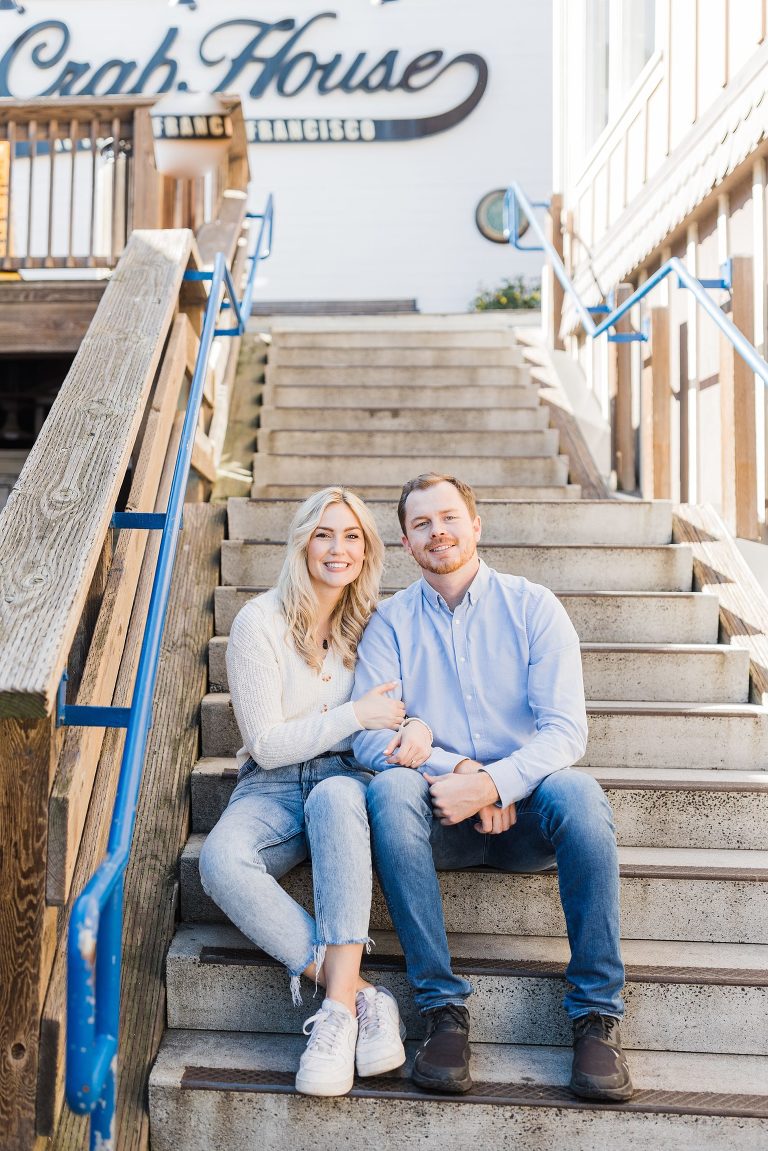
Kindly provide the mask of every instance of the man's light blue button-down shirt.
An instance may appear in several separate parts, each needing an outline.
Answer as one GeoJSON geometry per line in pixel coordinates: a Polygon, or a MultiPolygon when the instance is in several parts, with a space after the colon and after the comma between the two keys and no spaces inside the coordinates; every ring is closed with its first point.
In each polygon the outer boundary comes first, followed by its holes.
{"type": "MultiPolygon", "coordinates": [[[[421,770],[433,775],[450,773],[464,757],[481,762],[494,781],[503,807],[529,795],[546,776],[578,761],[586,750],[587,726],[579,640],[566,612],[552,592],[521,577],[496,572],[483,563],[460,604],[451,612],[443,599],[423,578],[380,605],[369,622],[359,646],[353,700],[382,682],[400,680],[408,714],[424,719],[434,733],[433,753],[421,770]]],[[[360,731],[354,741],[354,753],[361,764],[375,771],[388,769],[383,753],[393,735],[389,730],[360,731]]]]}

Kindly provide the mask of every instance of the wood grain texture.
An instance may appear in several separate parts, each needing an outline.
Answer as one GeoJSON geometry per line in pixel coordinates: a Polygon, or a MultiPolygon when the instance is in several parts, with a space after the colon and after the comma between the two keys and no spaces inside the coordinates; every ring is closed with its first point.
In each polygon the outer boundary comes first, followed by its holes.
{"type": "MultiPolygon", "coordinates": [[[[104,728],[68,728],[49,807],[49,832],[47,878],[47,898],[51,905],[62,905],[67,898],[105,732],[104,728]]],[[[127,529],[120,533],[77,698],[77,704],[110,704],[115,687],[147,540],[147,532],[127,529]]],[[[151,404],[131,487],[126,510],[151,511],[154,506],[182,382],[186,372],[188,320],[181,314],[175,320],[151,404]]]]}
{"type": "Polygon", "coordinates": [[[705,505],[679,505],[673,515],[673,543],[688,543],[693,549],[694,589],[717,595],[720,603],[720,641],[747,650],[750,656],[750,702],[768,706],[768,598],[737,548],[724,522],[711,506],[705,505]]]}
{"type": "Polygon", "coordinates": [[[0,1146],[6,1151],[28,1151],[34,1134],[41,1000],[41,987],[47,983],[51,956],[51,918],[45,910],[45,864],[48,794],[59,741],[51,720],[0,719],[0,1146]]]}
{"type": "Polygon", "coordinates": [[[51,712],[55,693],[144,410],[193,246],[191,234],[184,232],[134,232],[16,486],[0,516],[0,715],[43,716],[51,712]]]}
{"type": "MultiPolygon", "coordinates": [[[[631,343],[608,343],[609,391],[612,404],[612,426],[614,441],[614,465],[620,490],[630,493],[636,489],[635,435],[632,420],[631,364],[631,343]]],[[[620,306],[633,292],[633,285],[623,282],[616,287],[615,306],[620,306]]],[[[630,333],[631,327],[630,316],[626,315],[616,323],[614,330],[618,333],[630,333]]]]}
{"type": "MultiPolygon", "coordinates": [[[[40,1135],[50,1137],[63,1102],[66,980],[66,933],[73,903],[105,853],[125,735],[124,729],[112,729],[106,732],[69,894],[59,919],[58,946],[44,1007],[41,1026],[41,1050],[39,1063],[37,1129],[40,1135]]],[[[160,540],[153,532],[147,543],[134,604],[134,617],[129,628],[114,694],[115,706],[124,706],[130,703],[138,662],[160,540]]],[[[175,419],[154,510],[161,510],[167,501],[180,437],[180,428],[175,419]]]]}
{"type": "MultiPolygon", "coordinates": [[[[757,467],[754,375],[726,338],[720,335],[720,390],[723,517],[729,529],[741,538],[760,539],[757,511],[757,467]]],[[[740,256],[732,258],[732,321],[748,340],[752,339],[754,324],[753,262],[751,257],[740,256]]]]}
{"type": "MultiPolygon", "coordinates": [[[[148,1151],[146,1084],[164,1024],[165,999],[164,976],[165,957],[175,926],[177,860],[189,829],[188,779],[198,748],[199,702],[205,690],[207,644],[213,632],[213,592],[218,580],[219,551],[225,525],[225,509],[209,504],[186,505],[157,683],[154,717],[137,814],[132,853],[125,884],[124,955],[121,1001],[120,1069],[118,1078],[117,1143],[118,1151],[148,1151]]],[[[65,1109],[60,1116],[50,1151],[83,1151],[87,1146],[86,1123],[65,1109]]],[[[53,999],[49,995],[45,1016],[52,1019],[53,999]]]]}
{"type": "Polygon", "coordinates": [[[643,367],[641,391],[641,426],[640,449],[641,490],[645,499],[671,499],[670,423],[671,386],[670,381],[669,310],[665,307],[651,308],[651,333],[650,354],[646,357],[643,367]]]}

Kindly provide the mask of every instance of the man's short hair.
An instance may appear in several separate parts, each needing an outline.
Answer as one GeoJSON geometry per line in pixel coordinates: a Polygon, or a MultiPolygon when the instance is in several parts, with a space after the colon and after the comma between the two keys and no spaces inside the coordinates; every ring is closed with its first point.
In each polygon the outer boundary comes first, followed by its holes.
{"type": "Polygon", "coordinates": [[[418,476],[406,482],[403,487],[398,504],[398,516],[401,528],[404,534],[406,533],[405,520],[405,509],[407,498],[413,491],[424,490],[443,482],[447,482],[457,489],[473,521],[477,514],[475,493],[469,485],[452,475],[430,472],[418,476]]]}

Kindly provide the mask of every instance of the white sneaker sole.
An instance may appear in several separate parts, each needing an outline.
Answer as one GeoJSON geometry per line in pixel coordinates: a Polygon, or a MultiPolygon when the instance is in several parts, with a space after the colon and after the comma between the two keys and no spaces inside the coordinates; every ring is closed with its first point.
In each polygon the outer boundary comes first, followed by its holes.
{"type": "Polygon", "coordinates": [[[359,1077],[369,1077],[385,1073],[400,1067],[406,1062],[405,1050],[402,1041],[406,1033],[406,1027],[400,1022],[400,1041],[397,1047],[392,1047],[389,1052],[377,1055],[375,1059],[361,1060],[356,1054],[356,1069],[359,1077]]]}
{"type": "Polygon", "coordinates": [[[301,1073],[296,1073],[295,1088],[298,1093],[312,1096],[329,1097],[346,1095],[352,1089],[355,1075],[351,1074],[343,1079],[333,1081],[325,1080],[315,1080],[310,1076],[302,1077],[301,1073]]]}

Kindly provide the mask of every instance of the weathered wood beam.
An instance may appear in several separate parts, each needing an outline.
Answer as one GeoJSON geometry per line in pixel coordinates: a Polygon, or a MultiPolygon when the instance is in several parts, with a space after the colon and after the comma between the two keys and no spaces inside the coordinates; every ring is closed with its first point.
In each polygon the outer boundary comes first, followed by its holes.
{"type": "Polygon", "coordinates": [[[190,232],[137,232],[133,233],[67,377],[0,518],[0,716],[40,718],[51,713],[62,672],[134,442],[138,432],[189,261],[197,258],[190,232]]]}
{"type": "Polygon", "coordinates": [[[55,914],[45,908],[45,865],[48,797],[60,740],[51,718],[30,719],[0,718],[0,1145],[6,1151],[28,1151],[34,1139],[42,991],[48,983],[55,947],[55,914]]]}
{"type": "MultiPolygon", "coordinates": [[[[47,883],[47,899],[51,905],[62,905],[67,898],[105,732],[103,728],[74,727],[68,729],[50,802],[47,883]]],[[[78,704],[110,704],[112,700],[146,545],[147,532],[127,529],[120,533],[77,699],[78,704]]],[[[129,496],[126,510],[149,511],[154,507],[169,438],[186,369],[189,320],[180,314],[175,320],[153,397],[129,496]]]]}

